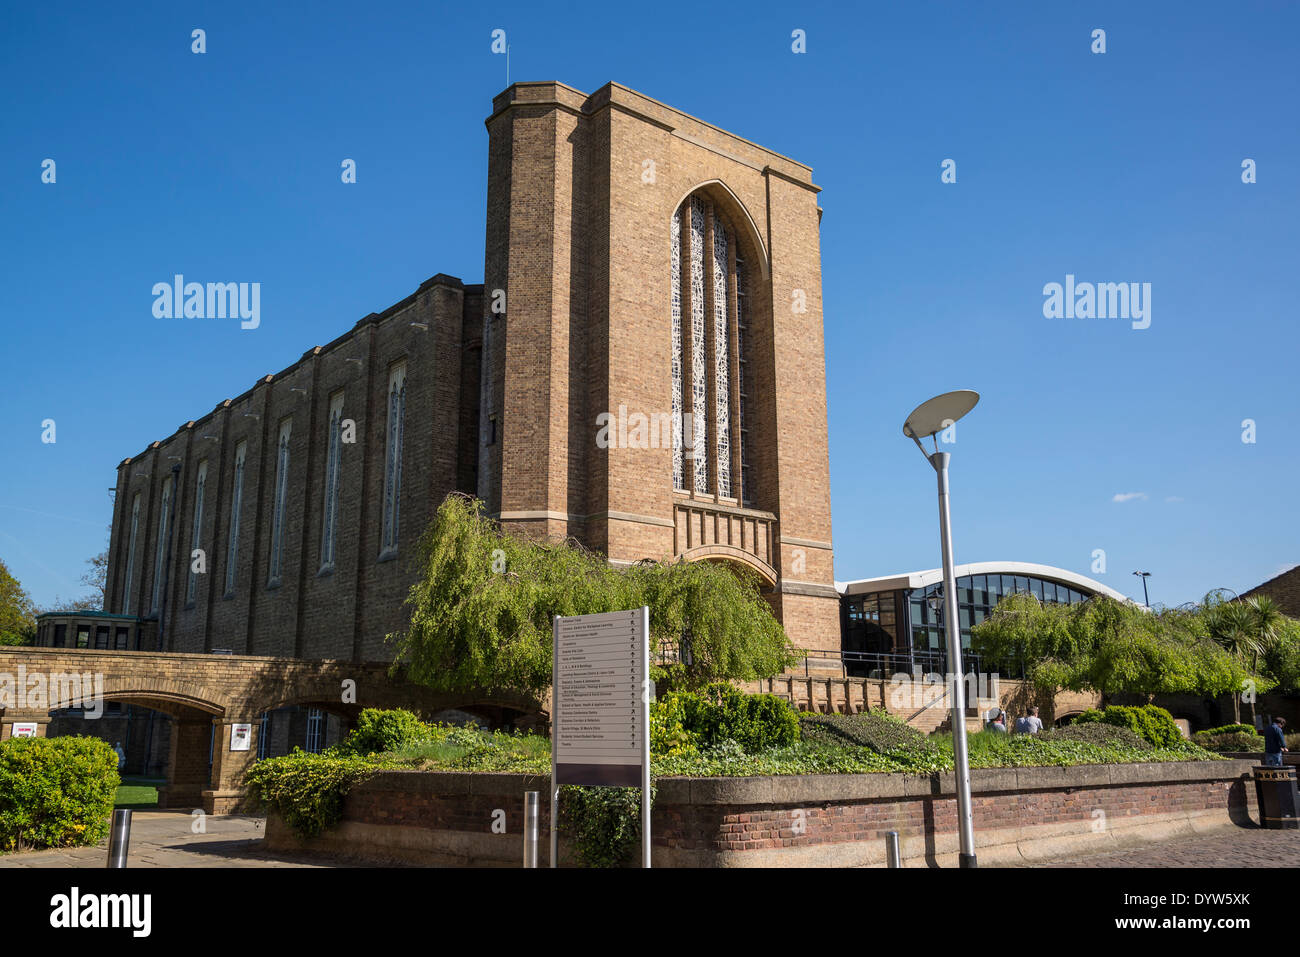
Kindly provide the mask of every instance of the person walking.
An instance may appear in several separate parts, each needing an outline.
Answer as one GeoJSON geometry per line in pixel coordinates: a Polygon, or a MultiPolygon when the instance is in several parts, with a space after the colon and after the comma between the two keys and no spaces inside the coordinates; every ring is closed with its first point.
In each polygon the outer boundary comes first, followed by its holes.
{"type": "Polygon", "coordinates": [[[1031,706],[1026,710],[1025,714],[1016,720],[1014,731],[1018,734],[1037,734],[1043,727],[1041,719],[1038,716],[1039,709],[1035,706],[1031,706]]]}
{"type": "Polygon", "coordinates": [[[1283,766],[1282,754],[1287,751],[1284,729],[1286,723],[1284,718],[1277,716],[1264,732],[1265,745],[1264,760],[1264,765],[1279,767],[1283,766]]]}

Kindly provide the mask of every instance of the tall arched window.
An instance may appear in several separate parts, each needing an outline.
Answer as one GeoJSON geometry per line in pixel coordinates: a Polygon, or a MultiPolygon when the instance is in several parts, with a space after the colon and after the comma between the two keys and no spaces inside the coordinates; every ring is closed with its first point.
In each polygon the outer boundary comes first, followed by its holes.
{"type": "Polygon", "coordinates": [[[671,229],[672,409],[674,426],[673,479],[675,490],[753,504],[753,479],[747,442],[746,397],[750,387],[747,364],[749,329],[745,305],[746,275],[745,259],[735,228],[705,194],[694,194],[673,213],[671,229]]]}

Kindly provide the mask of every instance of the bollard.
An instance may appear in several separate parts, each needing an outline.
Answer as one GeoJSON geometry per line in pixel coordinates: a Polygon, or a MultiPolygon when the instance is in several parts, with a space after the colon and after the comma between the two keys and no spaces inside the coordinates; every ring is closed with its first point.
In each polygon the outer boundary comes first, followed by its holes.
{"type": "Polygon", "coordinates": [[[525,796],[523,868],[538,868],[539,814],[539,791],[526,791],[525,796]]]}
{"type": "Polygon", "coordinates": [[[899,834],[897,831],[886,831],[886,845],[888,864],[888,868],[901,868],[901,856],[899,834]]]}
{"type": "Polygon", "coordinates": [[[129,846],[132,815],[132,811],[128,809],[116,809],[113,813],[109,843],[107,868],[125,868],[127,864],[127,858],[129,846]]]}

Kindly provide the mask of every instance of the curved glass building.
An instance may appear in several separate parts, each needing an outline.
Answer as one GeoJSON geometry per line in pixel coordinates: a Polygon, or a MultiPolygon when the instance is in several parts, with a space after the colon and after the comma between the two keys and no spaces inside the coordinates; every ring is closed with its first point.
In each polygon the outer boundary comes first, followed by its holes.
{"type": "MultiPolygon", "coordinates": [[[[835,584],[841,596],[842,652],[847,673],[858,676],[911,670],[917,664],[929,670],[944,670],[942,568],[835,584]]],[[[963,650],[970,647],[971,628],[986,619],[1003,596],[1025,591],[1045,602],[1075,604],[1100,593],[1127,603],[1128,597],[1094,580],[1062,568],[1022,562],[983,562],[956,566],[957,604],[963,650]]]]}

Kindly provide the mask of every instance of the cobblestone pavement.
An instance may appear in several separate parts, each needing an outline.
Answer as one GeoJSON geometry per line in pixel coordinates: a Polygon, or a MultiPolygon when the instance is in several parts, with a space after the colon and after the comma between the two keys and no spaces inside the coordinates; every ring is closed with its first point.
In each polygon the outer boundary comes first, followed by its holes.
{"type": "Polygon", "coordinates": [[[1240,828],[1226,830],[1218,834],[1166,842],[1148,846],[1033,865],[1051,867],[1102,867],[1197,868],[1230,867],[1295,867],[1300,864],[1300,830],[1269,830],[1240,828]]]}
{"type": "MultiPolygon", "coordinates": [[[[186,811],[135,811],[133,817],[127,867],[332,867],[340,864],[326,858],[261,851],[260,841],[264,833],[264,818],[239,816],[207,816],[204,822],[206,833],[192,833],[193,817],[186,811]]],[[[106,840],[98,846],[0,854],[0,868],[105,868],[108,847],[106,840]]]]}

